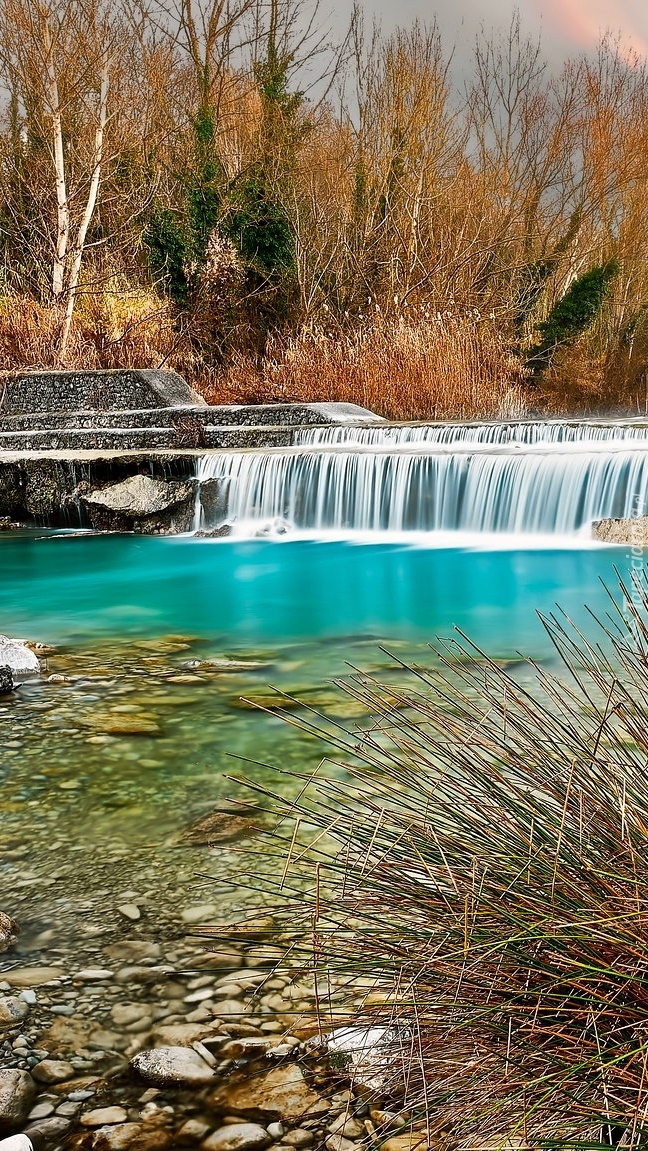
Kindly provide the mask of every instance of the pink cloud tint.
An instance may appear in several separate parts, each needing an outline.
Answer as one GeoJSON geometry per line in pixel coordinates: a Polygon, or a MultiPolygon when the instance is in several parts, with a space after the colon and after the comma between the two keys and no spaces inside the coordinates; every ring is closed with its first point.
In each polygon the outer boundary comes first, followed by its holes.
{"type": "Polygon", "coordinates": [[[589,48],[597,43],[601,35],[607,31],[614,33],[620,32],[624,45],[644,56],[648,55],[648,13],[642,0],[535,0],[535,5],[544,22],[547,31],[558,32],[578,47],[589,48]]]}

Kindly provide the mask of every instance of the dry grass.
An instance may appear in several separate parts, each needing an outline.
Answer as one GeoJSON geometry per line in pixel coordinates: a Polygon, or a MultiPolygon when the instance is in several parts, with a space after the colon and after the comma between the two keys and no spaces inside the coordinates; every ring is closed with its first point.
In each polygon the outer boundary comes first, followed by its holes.
{"type": "Polygon", "coordinates": [[[355,403],[394,420],[489,419],[520,415],[524,408],[523,391],[519,383],[519,364],[508,351],[504,338],[494,325],[472,315],[427,315],[372,320],[347,333],[328,333],[320,328],[308,328],[295,338],[271,340],[261,366],[250,358],[237,356],[202,389],[209,402],[299,402],[332,401],[355,403]]]}
{"type": "MultiPolygon", "coordinates": [[[[165,358],[173,354],[175,335],[171,310],[154,292],[134,289],[118,282],[108,284],[103,291],[81,296],[71,335],[65,367],[85,369],[124,367],[157,367],[165,358]]],[[[41,305],[30,298],[15,296],[0,296],[0,370],[50,369],[57,366],[57,351],[61,318],[55,309],[41,305]]]]}
{"type": "Polygon", "coordinates": [[[344,1012],[359,1026],[390,1028],[394,1039],[382,1056],[402,1105],[450,1147],[639,1147],[648,1135],[648,804],[645,775],[648,750],[648,581],[623,593],[594,642],[555,620],[545,622],[564,668],[564,677],[538,671],[535,687],[463,642],[440,648],[441,673],[414,667],[394,684],[357,672],[345,687],[372,715],[364,731],[283,715],[294,725],[323,736],[338,749],[343,762],[325,762],[315,777],[304,778],[294,805],[274,795],[272,807],[281,816],[276,835],[276,880],[260,880],[261,862],[252,856],[249,885],[276,891],[278,923],[294,966],[299,955],[317,976],[323,1030],[344,1012]],[[345,1002],[327,992],[345,983],[354,989],[345,1002]],[[358,980],[369,990],[359,997],[358,980]]]}

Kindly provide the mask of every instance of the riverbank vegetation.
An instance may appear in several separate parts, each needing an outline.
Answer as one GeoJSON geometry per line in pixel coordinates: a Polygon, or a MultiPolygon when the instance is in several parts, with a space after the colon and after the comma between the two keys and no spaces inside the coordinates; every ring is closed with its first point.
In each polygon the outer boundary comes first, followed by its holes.
{"type": "MultiPolygon", "coordinates": [[[[303,789],[294,805],[277,800],[279,857],[275,886],[289,965],[301,959],[316,975],[323,1032],[351,1024],[361,1056],[354,1073],[373,1082],[379,1096],[394,1094],[425,1144],[443,1147],[637,1147],[646,1139],[646,913],[648,807],[645,786],[648,586],[637,580],[601,626],[600,642],[587,640],[566,621],[544,621],[563,668],[560,676],[525,665],[494,662],[463,640],[442,646],[437,671],[396,663],[391,677],[354,673],[344,688],[375,717],[364,733],[322,719],[288,721],[323,736],[339,750],[315,775],[303,776],[303,789]],[[348,1003],[340,1003],[339,989],[348,980],[348,1003]],[[366,987],[364,1002],[358,996],[358,980],[366,987]]],[[[258,887],[253,856],[249,883],[258,887]]]]}
{"type": "Polygon", "coordinates": [[[141,0],[63,0],[34,7],[28,0],[3,0],[0,12],[0,66],[5,94],[0,133],[0,367],[165,365],[183,373],[214,402],[335,398],[359,402],[395,418],[498,416],[529,410],[618,409],[645,412],[648,398],[648,296],[645,159],[648,142],[648,67],[609,36],[594,55],[548,64],[539,45],[524,39],[516,17],[507,31],[479,37],[468,78],[453,79],[451,51],[434,26],[413,25],[383,36],[354,11],[346,37],[333,46],[320,13],[306,0],[194,0],[148,4],[141,0]]]}

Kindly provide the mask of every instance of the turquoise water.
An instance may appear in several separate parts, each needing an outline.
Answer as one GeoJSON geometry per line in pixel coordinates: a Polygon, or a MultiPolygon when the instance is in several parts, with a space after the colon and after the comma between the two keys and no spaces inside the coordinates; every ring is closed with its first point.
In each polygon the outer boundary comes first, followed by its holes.
{"type": "Polygon", "coordinates": [[[232,649],[243,650],[262,644],[280,645],[300,641],[310,645],[327,639],[328,666],[315,668],[315,675],[336,673],[351,639],[399,640],[426,643],[458,626],[495,654],[523,651],[537,658],[549,651],[535,611],[551,612],[557,603],[577,620],[585,620],[584,604],[596,611],[605,610],[607,599],[600,581],[616,586],[615,566],[627,573],[632,562],[627,549],[598,547],[422,546],[416,543],[291,540],[204,541],[199,539],[122,536],[52,536],[0,536],[0,624],[3,631],[49,642],[71,644],[107,637],[160,636],[167,632],[190,631],[232,649]]]}
{"type": "MultiPolygon", "coordinates": [[[[292,795],[298,786],[293,775],[315,768],[328,746],[246,701],[273,702],[271,687],[283,689],[334,722],[363,726],[373,721],[365,707],[327,682],[356,665],[402,687],[404,680],[379,645],[422,666],[435,660],[427,644],[459,626],[491,655],[507,658],[519,651],[544,660],[552,651],[535,612],[560,606],[587,627],[586,603],[601,615],[609,607],[601,580],[615,588],[614,565],[627,574],[632,562],[625,548],[425,546],[384,539],[375,543],[301,540],[204,541],[188,538],[14,534],[0,536],[0,631],[50,645],[45,675],[0,702],[0,885],[22,925],[25,955],[46,955],[49,946],[78,951],[79,924],[93,907],[97,914],[88,931],[124,933],[117,906],[135,901],[143,907],[146,931],[183,934],[182,907],[212,899],[213,884],[194,877],[206,874],[230,878],[238,865],[227,838],[212,849],[182,841],[183,829],[214,809],[227,812],[232,798],[249,795],[233,774],[292,795]]],[[[518,679],[532,674],[526,664],[515,664],[518,679]]]]}

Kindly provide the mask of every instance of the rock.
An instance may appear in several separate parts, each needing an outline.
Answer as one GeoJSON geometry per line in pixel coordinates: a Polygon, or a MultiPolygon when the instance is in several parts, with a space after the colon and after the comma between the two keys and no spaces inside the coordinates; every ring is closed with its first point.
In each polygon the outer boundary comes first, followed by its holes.
{"type": "Polygon", "coordinates": [[[0,1151],[34,1151],[32,1142],[26,1134],[17,1134],[6,1139],[0,1140],[0,1151]]]}
{"type": "Polygon", "coordinates": [[[329,1124],[328,1130],[331,1135],[340,1135],[350,1140],[359,1139],[364,1137],[366,1133],[364,1126],[360,1121],[346,1114],[339,1116],[329,1124]]]}
{"type": "Polygon", "coordinates": [[[63,1082],[73,1078],[75,1074],[75,1069],[73,1065],[66,1061],[45,1059],[35,1066],[32,1073],[35,1079],[39,1082],[47,1084],[51,1084],[63,1082]]]}
{"type": "Polygon", "coordinates": [[[23,968],[15,968],[3,973],[3,979],[14,987],[25,988],[37,987],[60,978],[64,975],[64,969],[52,967],[25,967],[23,968]]]}
{"type": "Polygon", "coordinates": [[[176,1139],[183,1144],[193,1144],[201,1142],[209,1132],[209,1124],[194,1118],[189,1118],[176,1133],[176,1139]]]}
{"type": "Polygon", "coordinates": [[[164,531],[184,532],[191,528],[194,515],[194,485],[190,482],[156,479],[148,475],[139,474],[81,496],[82,501],[88,510],[92,526],[101,530],[132,530],[145,533],[164,531]]]}
{"type": "Polygon", "coordinates": [[[161,949],[158,943],[141,940],[122,940],[105,948],[105,954],[114,960],[131,963],[139,963],[145,959],[159,959],[161,955],[161,949]]]}
{"type": "Polygon", "coordinates": [[[171,1137],[166,1131],[150,1125],[128,1122],[126,1123],[106,1126],[99,1129],[95,1132],[92,1142],[92,1151],[164,1151],[171,1144],[171,1137]]]}
{"type": "Polygon", "coordinates": [[[36,1094],[36,1086],[30,1074],[24,1070],[14,1069],[0,1069],[0,1134],[11,1134],[21,1125],[28,1115],[36,1094]]]}
{"type": "Polygon", "coordinates": [[[14,1025],[26,1018],[29,1012],[29,1004],[16,997],[4,997],[0,999],[0,1029],[14,1025]]]}
{"type": "Polygon", "coordinates": [[[12,670],[8,665],[0,666],[0,697],[12,693],[14,689],[14,682],[12,670]]]}
{"type": "Polygon", "coordinates": [[[5,952],[15,944],[17,935],[19,934],[19,926],[10,916],[5,913],[0,911],[0,953],[5,952]]]}
{"type": "Polygon", "coordinates": [[[149,1049],[139,1053],[131,1060],[130,1067],[147,1082],[164,1085],[171,1084],[201,1085],[210,1083],[215,1078],[215,1072],[191,1047],[170,1046],[149,1049]]]}
{"type": "Polygon", "coordinates": [[[273,1140],[265,1129],[257,1124],[246,1123],[228,1125],[216,1131],[201,1143],[202,1151],[253,1151],[267,1147],[273,1140]]]}
{"type": "Polygon", "coordinates": [[[325,1145],[328,1151],[353,1151],[356,1145],[350,1140],[340,1135],[329,1135],[325,1141],[325,1145]]]}
{"type": "Polygon", "coordinates": [[[131,921],[138,921],[141,917],[141,912],[138,906],[134,904],[122,904],[117,909],[120,914],[131,921]]]}
{"type": "Polygon", "coordinates": [[[71,1119],[62,1116],[54,1115],[53,1116],[31,1123],[26,1127],[25,1132],[33,1141],[36,1148],[49,1148],[58,1144],[62,1136],[68,1132],[71,1126],[71,1119]]]}
{"type": "Polygon", "coordinates": [[[625,545],[642,549],[648,547],[648,516],[639,516],[631,518],[612,518],[595,521],[592,525],[592,538],[608,543],[625,545]]]}
{"type": "Polygon", "coordinates": [[[181,835],[181,841],[194,845],[202,845],[223,843],[250,836],[264,830],[253,818],[247,816],[233,815],[227,812],[214,811],[194,822],[181,835]]]}
{"type": "Polygon", "coordinates": [[[0,635],[0,667],[8,667],[14,675],[22,676],[23,675],[40,674],[40,662],[35,654],[24,641],[0,635]]]}
{"type": "Polygon", "coordinates": [[[301,1128],[297,1128],[286,1133],[282,1138],[282,1142],[286,1145],[301,1149],[310,1146],[314,1141],[314,1135],[311,1131],[301,1128]]]}
{"type": "Polygon", "coordinates": [[[127,1123],[128,1115],[125,1109],[119,1106],[107,1106],[84,1113],[80,1118],[80,1122],[83,1126],[90,1127],[99,1127],[107,1125],[127,1123]]]}
{"type": "Polygon", "coordinates": [[[391,1137],[381,1144],[381,1151],[415,1151],[416,1148],[428,1145],[427,1137],[424,1132],[418,1131],[411,1131],[405,1134],[391,1137]]]}
{"type": "Polygon", "coordinates": [[[267,1122],[279,1119],[291,1123],[307,1116],[311,1117],[324,1114],[328,1109],[328,1104],[308,1086],[299,1067],[295,1064],[287,1064],[244,1082],[220,1088],[211,1095],[214,1108],[267,1122]]]}
{"type": "Polygon", "coordinates": [[[211,1021],[202,1023],[189,1023],[161,1024],[154,1029],[151,1036],[152,1042],[158,1047],[184,1047],[191,1048],[193,1043],[210,1038],[217,1030],[217,1025],[211,1021]]]}
{"type": "Polygon", "coordinates": [[[107,969],[97,968],[88,968],[80,971],[72,976],[73,979],[85,982],[105,981],[112,978],[113,972],[107,969]]]}
{"type": "Polygon", "coordinates": [[[221,1049],[220,1054],[223,1058],[236,1060],[236,1061],[255,1058],[266,1054],[272,1042],[270,1039],[261,1036],[257,1036],[245,1038],[233,1039],[225,1043],[221,1049]]]}
{"type": "Polygon", "coordinates": [[[218,909],[216,904],[210,903],[206,904],[195,905],[184,910],[181,914],[183,922],[191,925],[205,923],[209,918],[217,913],[218,909]]]}

